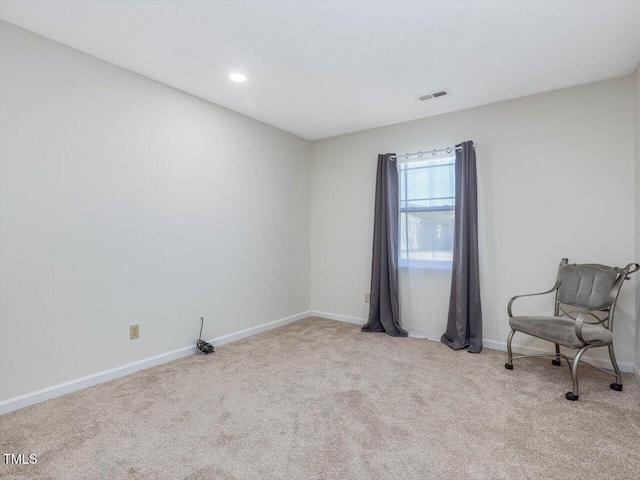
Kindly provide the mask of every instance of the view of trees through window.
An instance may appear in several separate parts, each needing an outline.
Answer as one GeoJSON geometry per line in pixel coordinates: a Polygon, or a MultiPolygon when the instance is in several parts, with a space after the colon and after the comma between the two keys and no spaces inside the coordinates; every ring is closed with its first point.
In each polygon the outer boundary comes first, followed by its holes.
{"type": "Polygon", "coordinates": [[[433,268],[450,268],[453,254],[455,199],[455,157],[441,157],[411,162],[399,163],[400,203],[400,265],[433,268]]]}

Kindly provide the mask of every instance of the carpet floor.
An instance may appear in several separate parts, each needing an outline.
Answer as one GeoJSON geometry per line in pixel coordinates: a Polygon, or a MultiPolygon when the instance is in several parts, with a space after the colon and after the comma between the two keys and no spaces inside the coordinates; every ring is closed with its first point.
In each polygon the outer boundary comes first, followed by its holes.
{"type": "Polygon", "coordinates": [[[361,333],[357,325],[315,318],[310,318],[221,347],[212,355],[190,356],[14,412],[0,416],[0,445],[2,453],[37,453],[36,465],[0,465],[2,479],[321,479],[542,478],[547,479],[638,478],[640,470],[640,386],[630,374],[623,377],[624,391],[610,391],[611,376],[584,366],[579,402],[568,402],[563,396],[570,388],[569,369],[553,367],[548,359],[519,360],[512,372],[504,369],[506,353],[485,349],[478,355],[452,350],[434,341],[361,333]]]}

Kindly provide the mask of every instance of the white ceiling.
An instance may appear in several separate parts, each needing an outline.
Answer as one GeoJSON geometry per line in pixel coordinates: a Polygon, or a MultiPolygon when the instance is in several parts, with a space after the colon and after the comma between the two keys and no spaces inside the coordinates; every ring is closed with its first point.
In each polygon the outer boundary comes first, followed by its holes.
{"type": "Polygon", "coordinates": [[[101,1],[97,2],[6,0],[0,1],[0,18],[140,74],[309,139],[318,139],[632,73],[640,59],[640,0],[622,1],[507,2],[311,1],[251,2],[233,1],[101,1]],[[420,103],[415,96],[447,88],[453,95],[420,103]],[[243,84],[232,83],[227,76],[237,70],[250,78],[243,84]]]}

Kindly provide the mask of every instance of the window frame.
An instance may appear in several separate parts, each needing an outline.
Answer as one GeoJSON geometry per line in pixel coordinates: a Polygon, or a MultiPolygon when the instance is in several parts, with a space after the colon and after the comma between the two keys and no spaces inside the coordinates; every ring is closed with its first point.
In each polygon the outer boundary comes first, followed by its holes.
{"type": "MultiPolygon", "coordinates": [[[[454,197],[438,197],[411,199],[411,201],[453,200],[453,205],[428,206],[420,207],[403,207],[403,202],[406,206],[408,200],[402,200],[402,185],[398,190],[399,199],[398,220],[398,267],[402,269],[409,269],[409,260],[406,258],[402,258],[402,243],[401,239],[402,231],[401,224],[402,214],[417,212],[452,211],[455,213],[455,156],[451,155],[436,157],[436,159],[449,158],[453,161],[450,163],[427,165],[411,168],[404,168],[404,191],[406,196],[408,189],[407,172],[411,170],[418,170],[442,167],[454,166],[454,197]]],[[[411,260],[411,267],[427,270],[452,270],[453,265],[453,261],[443,260],[411,260]]],[[[411,162],[400,162],[397,166],[400,179],[402,176],[402,165],[411,162]]],[[[422,161],[429,160],[422,158],[414,161],[422,161]]]]}

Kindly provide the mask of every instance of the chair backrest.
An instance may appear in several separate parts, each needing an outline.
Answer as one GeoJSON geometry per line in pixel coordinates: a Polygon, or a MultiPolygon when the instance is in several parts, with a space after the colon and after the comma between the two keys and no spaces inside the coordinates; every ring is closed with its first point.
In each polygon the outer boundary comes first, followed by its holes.
{"type": "Polygon", "coordinates": [[[590,264],[576,264],[572,265],[566,265],[562,268],[560,278],[560,284],[558,288],[558,301],[564,304],[581,307],[592,308],[605,308],[609,306],[613,300],[611,293],[620,274],[619,269],[602,265],[590,264]]]}

